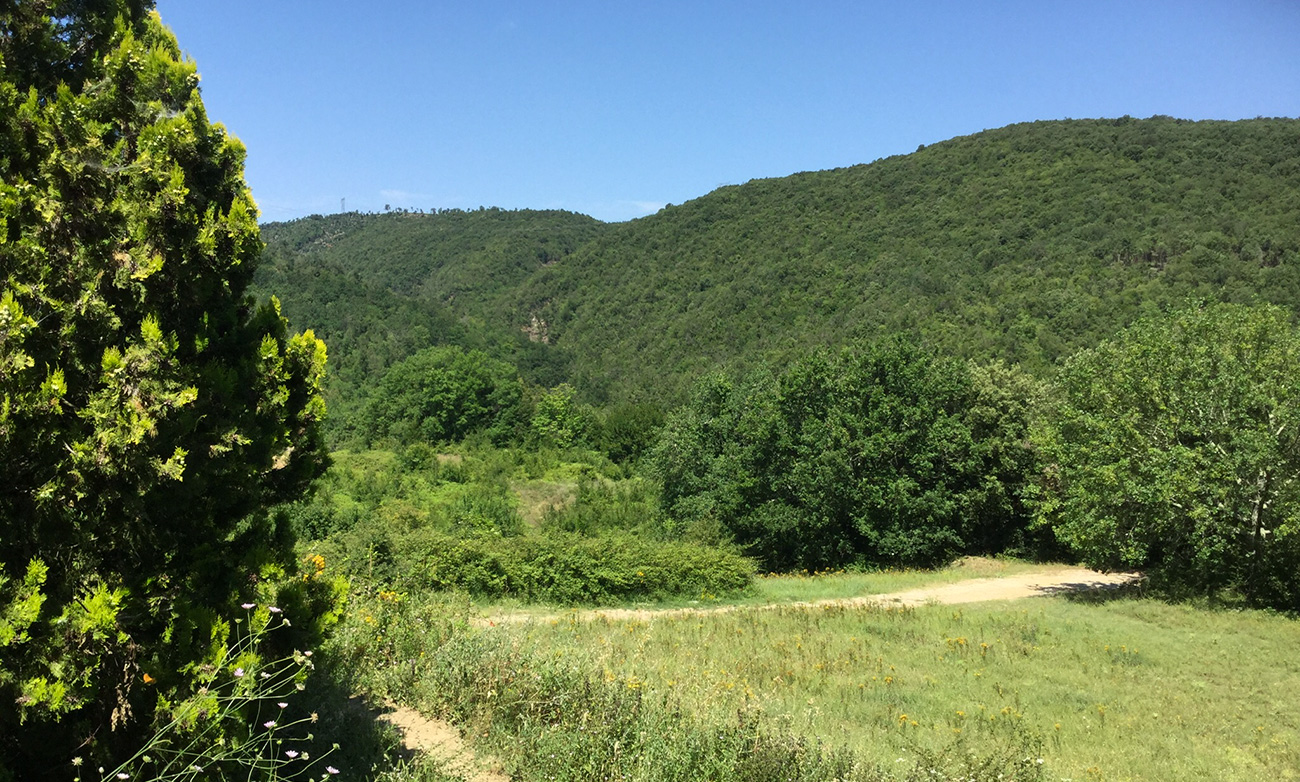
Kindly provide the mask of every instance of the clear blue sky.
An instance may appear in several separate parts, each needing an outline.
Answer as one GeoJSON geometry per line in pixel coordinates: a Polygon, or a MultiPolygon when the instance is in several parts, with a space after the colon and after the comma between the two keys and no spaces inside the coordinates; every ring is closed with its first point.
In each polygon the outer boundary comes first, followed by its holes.
{"type": "Polygon", "coordinates": [[[628,220],[702,195],[719,185],[867,162],[951,137],[1026,120],[1162,114],[1194,119],[1300,115],[1300,3],[1295,0],[1035,0],[707,2],[352,0],[158,0],[159,12],[199,67],[208,115],[243,140],[249,150],[246,174],[265,221],[338,211],[395,208],[562,208],[609,220],[628,220]]]}

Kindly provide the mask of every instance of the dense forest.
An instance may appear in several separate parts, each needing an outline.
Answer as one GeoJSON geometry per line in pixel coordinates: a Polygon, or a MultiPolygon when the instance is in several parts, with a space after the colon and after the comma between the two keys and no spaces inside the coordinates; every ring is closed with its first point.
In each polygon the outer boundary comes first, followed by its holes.
{"type": "Polygon", "coordinates": [[[1095,344],[1136,319],[1196,299],[1293,305],[1299,292],[1300,121],[1191,122],[1157,117],[1025,123],[963,137],[874,163],[731,186],[631,223],[605,225],[571,213],[498,211],[317,217],[263,227],[269,251],[257,284],[280,295],[292,323],[317,329],[328,341],[337,383],[355,387],[393,361],[428,344],[449,343],[484,349],[519,364],[524,377],[547,387],[567,379],[592,403],[631,399],[680,404],[699,375],[723,364],[741,370],[771,361],[782,364],[808,349],[893,334],[908,334],[952,356],[1012,361],[1039,375],[1081,347],[1095,344]]]}
{"type": "Polygon", "coordinates": [[[528,381],[541,386],[553,386],[568,378],[565,350],[546,344],[516,322],[512,305],[517,289],[542,269],[558,262],[608,226],[586,216],[569,213],[484,209],[473,212],[447,211],[430,214],[399,212],[377,215],[349,214],[307,218],[290,223],[265,226],[262,233],[267,245],[254,289],[262,298],[277,293],[290,322],[315,329],[331,347],[331,382],[327,391],[335,433],[347,430],[358,401],[392,364],[426,347],[446,344],[487,351],[514,364],[528,381]]]}

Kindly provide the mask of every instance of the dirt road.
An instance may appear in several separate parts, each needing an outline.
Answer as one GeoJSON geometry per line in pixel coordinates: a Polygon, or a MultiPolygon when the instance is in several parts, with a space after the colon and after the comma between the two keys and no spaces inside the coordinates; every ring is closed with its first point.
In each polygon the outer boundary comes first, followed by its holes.
{"type": "Polygon", "coordinates": [[[1133,583],[1141,579],[1141,575],[1133,572],[1115,573],[1103,573],[1080,567],[1063,567],[1057,570],[999,577],[981,578],[893,593],[826,602],[856,604],[867,602],[885,604],[915,606],[929,603],[955,604],[1014,599],[1113,588],[1133,583]]]}
{"type": "MultiPolygon", "coordinates": [[[[580,620],[648,621],[664,617],[746,610],[788,609],[874,605],[911,606],[999,601],[1119,587],[1141,579],[1138,573],[1103,573],[1079,567],[1061,567],[1053,570],[1006,576],[969,579],[957,582],[897,592],[839,599],[746,606],[650,610],[646,609],[598,609],[559,615],[508,614],[475,620],[479,626],[549,620],[576,615],[580,620]]],[[[499,761],[477,756],[461,739],[455,727],[441,720],[432,719],[404,706],[389,704],[389,713],[381,717],[403,732],[408,748],[430,753],[446,768],[454,770],[473,782],[505,782],[499,761]]]]}
{"type": "Polygon", "coordinates": [[[1005,600],[1114,588],[1141,580],[1139,573],[1103,573],[1081,567],[1061,567],[1055,569],[1025,574],[971,579],[899,592],[822,600],[758,605],[663,609],[597,609],[559,614],[501,614],[477,620],[475,624],[489,626],[576,617],[580,620],[643,621],[689,615],[749,610],[764,610],[837,606],[849,607],[867,605],[918,606],[928,604],[956,604],[1005,600]]]}

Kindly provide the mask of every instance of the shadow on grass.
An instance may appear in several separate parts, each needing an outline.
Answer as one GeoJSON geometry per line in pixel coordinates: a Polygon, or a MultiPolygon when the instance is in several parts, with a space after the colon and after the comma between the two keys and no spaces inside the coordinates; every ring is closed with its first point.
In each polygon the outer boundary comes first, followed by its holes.
{"type": "Polygon", "coordinates": [[[1061,596],[1071,602],[1086,604],[1102,604],[1117,601],[1143,599],[1157,596],[1152,590],[1148,581],[1143,577],[1131,582],[1122,584],[1102,584],[1085,582],[1060,585],[1041,589],[1044,594],[1061,596]]]}
{"type": "MultiPolygon", "coordinates": [[[[1186,606],[1208,611],[1275,610],[1253,603],[1237,592],[1230,590],[1220,590],[1210,593],[1182,584],[1145,576],[1130,583],[1118,585],[1078,584],[1067,584],[1042,589],[1042,593],[1058,595],[1071,602],[1096,605],[1125,600],[1155,600],[1172,605],[1186,606]]],[[[1299,612],[1288,615],[1300,616],[1299,612]]]]}
{"type": "Polygon", "coordinates": [[[414,753],[404,748],[400,733],[391,725],[378,719],[385,709],[374,707],[331,678],[327,672],[319,669],[312,674],[292,708],[302,710],[304,716],[315,715],[309,752],[325,760],[318,764],[314,776],[318,778],[325,765],[338,769],[340,778],[372,780],[382,776],[391,769],[409,765],[416,759],[414,753]]]}

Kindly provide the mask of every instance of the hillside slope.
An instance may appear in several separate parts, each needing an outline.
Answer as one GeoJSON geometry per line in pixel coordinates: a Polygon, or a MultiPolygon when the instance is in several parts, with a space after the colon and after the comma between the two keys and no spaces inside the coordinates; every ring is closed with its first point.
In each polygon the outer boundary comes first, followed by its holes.
{"type": "Polygon", "coordinates": [[[955,355],[1012,360],[1041,371],[1066,354],[1110,335],[1141,314],[1195,297],[1296,306],[1300,297],[1300,121],[1207,122],[1122,120],[1035,122],[962,137],[870,164],[729,186],[651,217],[616,226],[553,267],[539,271],[520,295],[518,317],[540,316],[557,343],[572,350],[581,385],[613,397],[643,394],[678,398],[697,374],[719,363],[746,365],[761,357],[783,360],[810,347],[887,333],[907,331],[955,355]]]}
{"type": "Polygon", "coordinates": [[[1300,304],[1300,121],[1281,119],[1231,122],[1121,119],[1025,123],[962,137],[874,163],[731,186],[641,220],[609,225],[572,213],[483,211],[310,218],[263,229],[271,250],[258,284],[279,292],[296,327],[313,327],[331,343],[331,358],[348,385],[361,388],[388,364],[428,342],[485,346],[521,364],[526,377],[544,386],[572,378],[593,401],[646,398],[677,402],[699,374],[721,364],[743,369],[760,361],[784,361],[813,347],[897,332],[912,334],[948,353],[981,359],[1004,358],[1041,373],[1064,355],[1109,336],[1142,314],[1194,299],[1300,304]]]}
{"type": "Polygon", "coordinates": [[[331,413],[331,434],[337,438],[368,391],[391,365],[425,347],[447,344],[482,350],[513,362],[530,382],[549,387],[568,378],[566,351],[530,340],[506,304],[535,272],[565,256],[607,226],[589,217],[568,213],[486,209],[472,212],[444,211],[433,215],[398,212],[379,215],[342,214],[264,225],[261,232],[267,247],[255,278],[254,295],[278,295],[284,312],[296,328],[311,328],[328,344],[330,376],[325,390],[331,413]]]}

